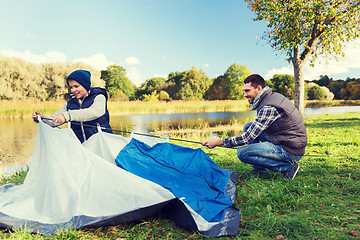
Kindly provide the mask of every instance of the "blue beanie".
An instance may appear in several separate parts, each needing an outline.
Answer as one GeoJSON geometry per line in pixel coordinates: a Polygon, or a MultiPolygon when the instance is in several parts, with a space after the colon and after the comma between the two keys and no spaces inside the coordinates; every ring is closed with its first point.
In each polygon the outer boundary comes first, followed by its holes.
{"type": "Polygon", "coordinates": [[[74,80],[80,84],[87,90],[91,89],[90,88],[91,82],[91,74],[89,71],[83,70],[77,70],[73,72],[65,79],[67,80],[71,79],[74,80]]]}

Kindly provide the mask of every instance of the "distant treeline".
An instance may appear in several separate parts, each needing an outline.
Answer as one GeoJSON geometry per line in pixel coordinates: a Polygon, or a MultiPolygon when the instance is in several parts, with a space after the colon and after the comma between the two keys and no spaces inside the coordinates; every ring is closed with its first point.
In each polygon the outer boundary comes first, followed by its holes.
{"type": "Polygon", "coordinates": [[[360,78],[351,78],[349,77],[345,80],[334,80],[326,75],[324,76],[320,76],[320,80],[314,80],[311,82],[318,84],[319,86],[323,86],[328,88],[334,95],[334,99],[355,100],[360,99],[360,78]]]}
{"type": "Polygon", "coordinates": [[[21,59],[0,56],[0,100],[7,100],[29,99],[48,100],[53,100],[64,99],[66,93],[68,93],[68,87],[65,78],[73,71],[77,69],[87,69],[91,71],[93,84],[104,87],[104,82],[100,78],[100,72],[95,70],[93,67],[80,63],[66,65],[58,63],[54,64],[39,64],[29,63],[21,59]]]}
{"type": "MultiPolygon", "coordinates": [[[[197,70],[194,66],[189,70],[181,72],[170,72],[166,78],[158,77],[148,79],[137,88],[127,77],[125,68],[117,65],[111,65],[105,70],[99,71],[88,65],[81,63],[68,64],[54,63],[41,65],[27,62],[21,59],[5,57],[0,57],[0,100],[37,99],[43,101],[64,99],[69,91],[65,79],[71,72],[77,69],[85,69],[90,71],[92,75],[92,86],[105,87],[109,93],[111,99],[117,101],[138,100],[147,101],[194,100],[239,100],[244,99],[242,90],[243,80],[252,73],[243,65],[234,63],[226,69],[225,73],[213,79],[209,78],[202,69],[197,70]]],[[[333,80],[324,75],[318,80],[306,81],[305,87],[307,100],[323,100],[340,99],[349,100],[360,99],[360,79],[333,80]]],[[[266,84],[293,100],[295,83],[293,75],[275,74],[266,84]]]]}

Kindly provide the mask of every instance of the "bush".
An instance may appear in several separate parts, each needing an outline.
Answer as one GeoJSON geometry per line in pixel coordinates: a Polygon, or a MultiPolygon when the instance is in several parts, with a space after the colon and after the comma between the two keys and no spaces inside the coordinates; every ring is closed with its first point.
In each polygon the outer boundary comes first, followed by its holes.
{"type": "Polygon", "coordinates": [[[308,100],[320,100],[324,99],[325,95],[323,91],[320,86],[316,85],[311,87],[308,89],[307,97],[308,95],[308,100]]]}

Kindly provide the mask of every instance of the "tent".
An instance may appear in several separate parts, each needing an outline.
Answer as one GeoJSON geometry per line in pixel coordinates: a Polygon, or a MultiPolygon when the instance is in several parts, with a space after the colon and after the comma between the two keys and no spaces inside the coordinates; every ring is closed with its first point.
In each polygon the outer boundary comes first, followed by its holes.
{"type": "Polygon", "coordinates": [[[36,233],[52,234],[62,230],[115,225],[137,221],[150,216],[159,215],[171,219],[181,227],[208,236],[238,235],[240,212],[234,206],[237,173],[218,167],[202,150],[183,147],[169,143],[156,143],[153,138],[146,137],[128,138],[100,131],[82,144],[78,140],[70,128],[52,128],[41,121],[38,126],[34,151],[30,161],[30,167],[23,184],[7,184],[0,187],[0,227],[19,230],[24,229],[36,233]]]}

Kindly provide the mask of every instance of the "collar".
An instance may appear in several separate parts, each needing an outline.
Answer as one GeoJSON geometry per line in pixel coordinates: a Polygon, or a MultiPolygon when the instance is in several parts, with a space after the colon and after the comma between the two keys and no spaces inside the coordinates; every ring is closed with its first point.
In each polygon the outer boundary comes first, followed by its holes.
{"type": "Polygon", "coordinates": [[[257,109],[260,103],[260,100],[263,94],[267,92],[273,90],[270,87],[266,86],[265,85],[265,89],[264,87],[261,92],[258,93],[253,102],[250,108],[250,110],[254,110],[257,109]]]}

